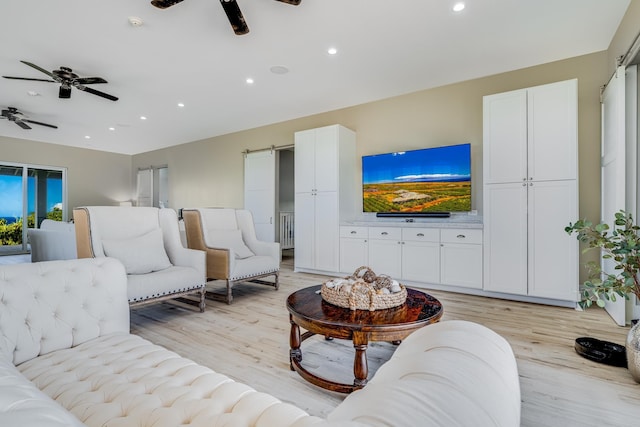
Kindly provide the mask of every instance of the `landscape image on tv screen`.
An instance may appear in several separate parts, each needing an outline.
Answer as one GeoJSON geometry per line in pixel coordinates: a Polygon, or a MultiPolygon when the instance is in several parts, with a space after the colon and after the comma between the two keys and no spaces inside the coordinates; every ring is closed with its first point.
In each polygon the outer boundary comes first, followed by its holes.
{"type": "Polygon", "coordinates": [[[362,156],[363,188],[363,212],[458,212],[471,210],[471,165],[470,144],[456,145],[366,156],[362,156]]]}

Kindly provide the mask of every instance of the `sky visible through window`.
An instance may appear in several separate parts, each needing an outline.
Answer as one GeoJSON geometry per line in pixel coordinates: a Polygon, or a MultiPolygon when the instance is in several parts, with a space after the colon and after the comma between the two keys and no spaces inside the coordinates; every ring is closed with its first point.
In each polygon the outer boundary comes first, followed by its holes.
{"type": "MultiPolygon", "coordinates": [[[[0,175],[0,218],[5,218],[8,223],[12,223],[18,218],[22,217],[22,211],[23,207],[22,200],[22,176],[14,176],[0,175]]],[[[55,206],[62,207],[62,180],[54,178],[52,179],[47,179],[47,212],[51,211],[55,206]]],[[[28,213],[34,212],[35,208],[35,177],[28,177],[28,213]]]]}

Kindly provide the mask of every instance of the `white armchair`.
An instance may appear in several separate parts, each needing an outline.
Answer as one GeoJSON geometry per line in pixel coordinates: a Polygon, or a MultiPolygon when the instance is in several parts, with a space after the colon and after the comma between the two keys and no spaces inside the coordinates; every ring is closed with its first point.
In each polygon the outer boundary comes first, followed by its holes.
{"type": "Polygon", "coordinates": [[[129,304],[133,306],[181,297],[191,294],[197,294],[200,311],[205,311],[205,255],[203,251],[187,249],[181,244],[176,213],[173,209],[162,209],[147,207],[92,206],[74,209],[78,258],[113,257],[122,262],[127,273],[127,288],[129,304]]]}
{"type": "Polygon", "coordinates": [[[74,224],[71,223],[44,219],[38,229],[30,228],[27,231],[31,254],[31,262],[39,262],[44,261],[73,259],[77,258],[75,231],[74,224]]]}
{"type": "MultiPolygon", "coordinates": [[[[250,211],[225,208],[199,208],[195,209],[183,209],[182,214],[185,225],[187,247],[206,251],[207,267],[207,278],[211,280],[225,280],[227,288],[226,301],[229,305],[233,300],[232,289],[236,283],[246,282],[262,284],[272,286],[277,290],[279,286],[280,246],[278,242],[265,242],[257,239],[252,215],[250,211]],[[269,276],[274,276],[273,281],[260,280],[269,276]]],[[[215,297],[213,293],[208,292],[206,296],[215,297]]]]}

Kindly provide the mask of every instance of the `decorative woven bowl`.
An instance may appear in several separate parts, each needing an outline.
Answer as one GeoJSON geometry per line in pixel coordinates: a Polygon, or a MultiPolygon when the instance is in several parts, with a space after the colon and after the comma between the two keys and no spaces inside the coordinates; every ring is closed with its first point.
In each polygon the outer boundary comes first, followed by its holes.
{"type": "Polygon", "coordinates": [[[354,274],[343,279],[333,279],[321,284],[321,297],[328,303],[344,308],[348,308],[352,310],[367,310],[372,311],[396,307],[405,303],[407,296],[407,291],[404,286],[393,281],[389,276],[383,275],[377,276],[369,267],[363,266],[355,270],[354,274]]]}

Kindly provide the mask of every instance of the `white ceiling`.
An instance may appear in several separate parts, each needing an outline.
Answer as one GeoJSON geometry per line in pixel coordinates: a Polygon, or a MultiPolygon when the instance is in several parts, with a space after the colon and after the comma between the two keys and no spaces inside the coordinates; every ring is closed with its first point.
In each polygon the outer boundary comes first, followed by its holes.
{"type": "Polygon", "coordinates": [[[40,78],[48,76],[18,61],[26,60],[50,71],[66,65],[82,77],[102,77],[110,83],[89,86],[120,98],[117,103],[73,89],[71,99],[57,99],[59,84],[4,79],[0,77],[0,107],[15,106],[33,120],[59,125],[57,130],[36,125],[29,131],[0,119],[0,135],[126,154],[135,154],[452,83],[595,52],[606,50],[631,0],[466,0],[466,9],[456,14],[451,9],[456,0],[303,0],[298,7],[271,0],[237,0],[251,31],[247,35],[235,36],[218,0],[188,0],[161,11],[145,0],[1,0],[0,5],[0,75],[40,78]],[[286,66],[290,71],[286,74],[273,74],[271,66],[286,66]],[[141,18],[144,25],[134,28],[127,19],[132,16],[141,18]],[[331,45],[338,49],[336,56],[326,54],[331,45]],[[249,76],[256,81],[251,87],[244,82],[249,76]],[[34,90],[39,96],[27,95],[34,90]]]}

